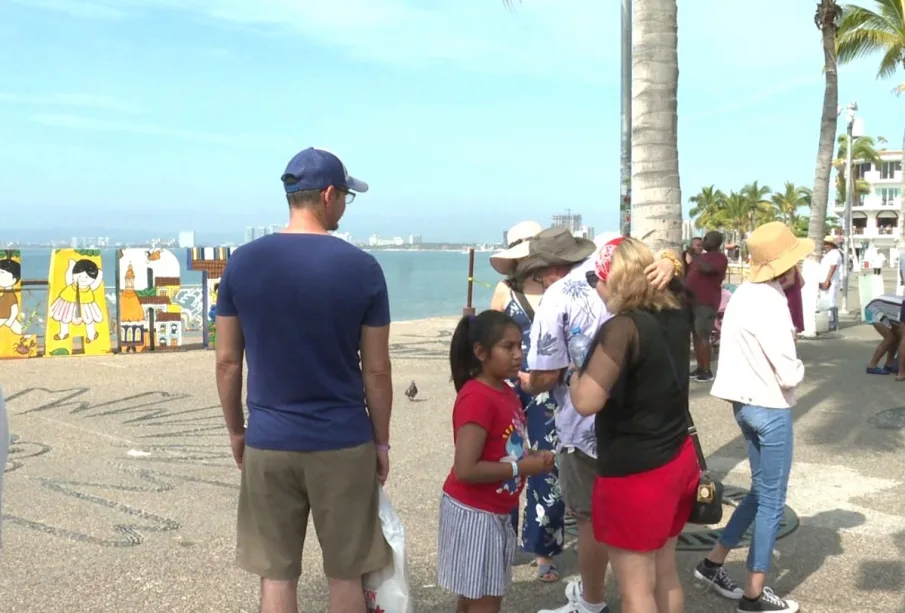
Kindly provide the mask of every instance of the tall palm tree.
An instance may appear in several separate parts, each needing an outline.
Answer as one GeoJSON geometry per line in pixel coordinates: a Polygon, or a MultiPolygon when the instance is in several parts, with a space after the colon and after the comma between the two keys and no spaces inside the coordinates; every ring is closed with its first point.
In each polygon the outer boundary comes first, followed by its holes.
{"type": "MultiPolygon", "coordinates": [[[[833,162],[833,166],[836,170],[836,203],[842,203],[846,201],[847,170],[846,166],[848,150],[848,134],[843,134],[838,137],[838,147],[836,157],[833,162]]],[[[875,146],[875,139],[868,136],[855,138],[852,154],[852,160],[877,164],[881,163],[881,157],[875,146]]],[[[856,178],[855,189],[855,202],[860,201],[860,197],[871,193],[870,185],[864,179],[856,178]]],[[[876,143],[886,143],[885,138],[877,136],[876,143]]]]}
{"type": "Polygon", "coordinates": [[[750,199],[738,192],[732,191],[725,199],[724,205],[722,211],[725,227],[733,238],[733,242],[740,244],[742,240],[751,228],[751,214],[750,199]]]}
{"type": "Polygon", "coordinates": [[[721,208],[725,199],[725,194],[713,185],[701,189],[699,193],[689,199],[694,205],[689,211],[689,215],[695,219],[695,227],[701,229],[718,229],[720,222],[720,216],[721,208]]]}
{"type": "Polygon", "coordinates": [[[765,185],[760,185],[757,180],[744,186],[740,193],[747,203],[749,214],[749,230],[753,230],[756,227],[773,219],[773,208],[771,200],[769,198],[771,191],[770,187],[765,185]]]}
{"type": "Polygon", "coordinates": [[[776,192],[772,195],[771,199],[776,218],[791,228],[795,228],[799,225],[800,209],[811,206],[811,191],[809,188],[796,186],[793,182],[786,181],[783,191],[776,192]]]}
{"type": "Polygon", "coordinates": [[[682,222],[681,195],[677,143],[678,41],[677,0],[634,0],[632,55],[632,234],[643,238],[655,250],[666,248],[680,249],[682,222]]]}
{"type": "Polygon", "coordinates": [[[815,24],[821,32],[824,58],[825,89],[820,128],[820,132],[808,235],[815,242],[818,251],[822,251],[822,242],[825,232],[828,198],[838,111],[838,79],[836,53],[836,35],[842,15],[842,10],[834,0],[819,0],[814,19],[815,24]]]}
{"type": "MultiPolygon", "coordinates": [[[[905,0],[873,0],[874,10],[854,5],[846,5],[840,25],[837,48],[839,62],[846,63],[855,59],[876,53],[882,54],[877,75],[878,80],[892,77],[901,68],[905,67],[905,0]]],[[[902,181],[900,189],[900,220],[905,218],[905,137],[903,137],[902,166],[902,181]]],[[[905,223],[899,222],[900,231],[905,239],[905,223]]],[[[905,85],[901,85],[895,89],[900,94],[905,85]]]]}

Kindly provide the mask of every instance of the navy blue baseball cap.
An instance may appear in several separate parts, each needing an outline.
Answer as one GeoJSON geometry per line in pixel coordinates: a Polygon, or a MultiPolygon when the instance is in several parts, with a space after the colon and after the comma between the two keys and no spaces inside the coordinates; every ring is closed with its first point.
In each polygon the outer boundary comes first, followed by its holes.
{"type": "Polygon", "coordinates": [[[352,177],[348,173],[345,166],[337,156],[328,151],[311,147],[299,152],[290,160],[282,177],[286,193],[311,190],[322,190],[332,186],[336,188],[360,193],[368,191],[368,184],[352,177]],[[293,181],[287,185],[287,180],[293,181]]]}

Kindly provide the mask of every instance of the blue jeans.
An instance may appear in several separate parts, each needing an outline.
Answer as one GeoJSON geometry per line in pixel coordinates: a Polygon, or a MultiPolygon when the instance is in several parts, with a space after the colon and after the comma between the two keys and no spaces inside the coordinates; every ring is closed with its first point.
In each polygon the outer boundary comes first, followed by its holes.
{"type": "Polygon", "coordinates": [[[734,402],[733,408],[736,419],[747,442],[752,481],[751,489],[733,513],[720,538],[720,544],[729,549],[736,547],[747,530],[753,527],[751,543],[747,560],[747,567],[750,572],[765,573],[769,570],[777,533],[783,516],[793,453],[793,417],[790,409],[765,408],[734,402]]]}
{"type": "Polygon", "coordinates": [[[832,331],[837,331],[839,324],[839,310],[837,307],[833,307],[828,310],[829,330],[832,331]]]}

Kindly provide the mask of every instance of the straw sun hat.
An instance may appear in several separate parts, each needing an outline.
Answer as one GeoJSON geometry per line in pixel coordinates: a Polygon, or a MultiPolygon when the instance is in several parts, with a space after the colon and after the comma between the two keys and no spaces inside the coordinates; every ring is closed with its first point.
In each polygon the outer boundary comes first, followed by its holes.
{"type": "Polygon", "coordinates": [[[552,263],[573,264],[583,261],[596,250],[596,245],[592,241],[582,238],[576,238],[566,228],[556,227],[540,231],[521,240],[512,241],[509,236],[521,224],[517,224],[507,235],[507,242],[511,244],[509,248],[496,254],[490,258],[491,265],[499,273],[506,276],[512,276],[521,261],[530,256],[535,256],[539,262],[552,263]]]}
{"type": "Polygon", "coordinates": [[[750,254],[750,281],[758,283],[767,282],[786,272],[814,251],[815,244],[811,239],[803,238],[797,238],[787,226],[780,222],[770,222],[755,229],[747,239],[747,243],[750,254]]]}

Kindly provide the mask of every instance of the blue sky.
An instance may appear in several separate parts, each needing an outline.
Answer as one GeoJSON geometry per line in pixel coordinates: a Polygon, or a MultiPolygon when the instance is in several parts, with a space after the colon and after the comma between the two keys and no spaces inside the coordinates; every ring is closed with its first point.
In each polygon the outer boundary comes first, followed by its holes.
{"type": "MultiPolygon", "coordinates": [[[[524,218],[548,222],[551,214],[572,208],[600,231],[618,228],[619,160],[619,0],[526,0],[510,11],[494,0],[9,0],[0,4],[0,205],[3,239],[36,231],[59,237],[103,231],[155,236],[192,228],[202,235],[240,239],[245,226],[283,222],[287,211],[279,180],[288,158],[311,144],[338,152],[353,174],[371,183],[371,191],[355,200],[341,227],[355,236],[422,234],[425,240],[498,240],[501,230],[524,218]]],[[[711,182],[728,191],[754,179],[778,189],[786,179],[812,187],[823,88],[821,40],[812,20],[815,3],[763,0],[756,11],[726,0],[695,0],[679,3],[679,140],[683,201],[711,182]]],[[[890,93],[896,82],[876,82],[876,58],[840,69],[841,103],[858,100],[867,133],[888,137],[892,149],[901,143],[905,100],[890,93]]]]}

